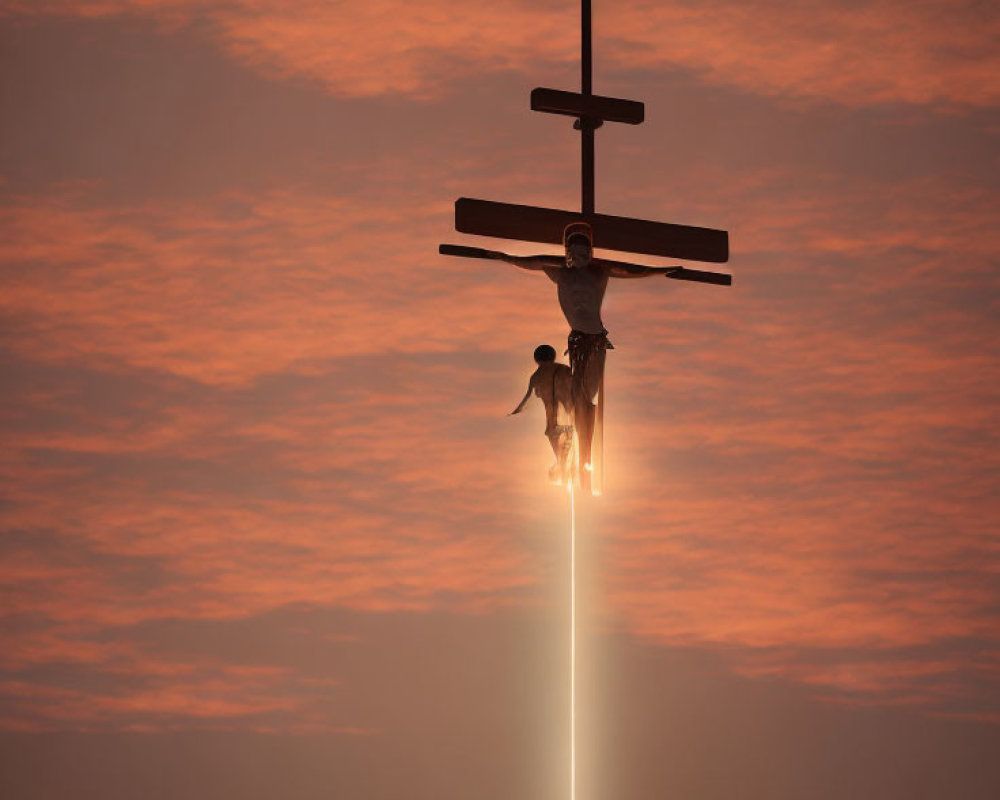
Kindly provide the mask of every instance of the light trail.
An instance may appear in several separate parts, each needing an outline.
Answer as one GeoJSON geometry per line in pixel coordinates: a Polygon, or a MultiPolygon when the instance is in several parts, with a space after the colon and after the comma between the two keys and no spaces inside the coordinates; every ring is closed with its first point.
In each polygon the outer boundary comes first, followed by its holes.
{"type": "Polygon", "coordinates": [[[570,626],[571,630],[570,659],[570,800],[575,800],[576,794],[576,746],[575,731],[576,715],[575,692],[576,660],[576,561],[575,557],[576,543],[575,520],[575,498],[572,478],[569,485],[571,520],[570,607],[571,613],[570,626]]]}

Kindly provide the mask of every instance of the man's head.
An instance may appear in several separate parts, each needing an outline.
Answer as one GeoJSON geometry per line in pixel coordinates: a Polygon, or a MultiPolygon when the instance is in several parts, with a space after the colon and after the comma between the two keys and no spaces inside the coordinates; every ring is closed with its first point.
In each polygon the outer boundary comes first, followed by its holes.
{"type": "Polygon", "coordinates": [[[586,267],[592,262],[593,254],[593,239],[591,226],[585,222],[576,222],[567,226],[564,231],[564,244],[566,252],[566,262],[568,267],[586,267]]]}
{"type": "Polygon", "coordinates": [[[539,364],[556,361],[556,351],[552,346],[545,344],[537,346],[534,352],[534,360],[539,364]]]}

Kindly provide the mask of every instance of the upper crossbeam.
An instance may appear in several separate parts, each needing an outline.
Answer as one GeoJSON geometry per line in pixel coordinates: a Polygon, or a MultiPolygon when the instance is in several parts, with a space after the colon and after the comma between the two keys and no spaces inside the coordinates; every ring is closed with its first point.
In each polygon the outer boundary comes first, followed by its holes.
{"type": "Polygon", "coordinates": [[[576,212],[466,198],[459,198],[455,204],[455,226],[457,231],[470,234],[562,245],[563,231],[568,224],[584,219],[592,225],[595,247],[625,252],[716,263],[725,263],[729,258],[728,235],[726,231],[599,214],[582,215],[576,212]]]}
{"type": "Polygon", "coordinates": [[[624,123],[633,125],[642,123],[644,119],[644,103],[636,101],[592,95],[538,87],[532,90],[530,98],[531,109],[535,111],[587,118],[596,121],[607,121],[624,123]]]}

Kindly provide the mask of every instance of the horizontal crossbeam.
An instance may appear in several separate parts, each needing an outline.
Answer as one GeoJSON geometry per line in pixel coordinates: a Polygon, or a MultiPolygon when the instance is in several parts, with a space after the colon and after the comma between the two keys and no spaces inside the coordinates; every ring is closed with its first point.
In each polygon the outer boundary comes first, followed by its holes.
{"type": "MultiPolygon", "coordinates": [[[[682,267],[665,268],[661,273],[667,278],[728,286],[732,284],[732,275],[698,270],[693,270],[682,267]]],[[[443,255],[494,260],[500,259],[505,255],[498,251],[460,245],[440,244],[439,253],[443,255]]],[[[629,263],[604,259],[597,259],[601,264],[628,268],[642,266],[629,263]]]]}
{"type": "MultiPolygon", "coordinates": [[[[676,267],[664,272],[664,277],[674,279],[706,283],[710,284],[728,286],[732,285],[732,275],[707,271],[688,269],[684,267],[676,267]]],[[[644,265],[637,265],[626,262],[615,261],[606,259],[597,259],[601,263],[609,267],[616,266],[627,268],[644,265]]]]}
{"type": "Polygon", "coordinates": [[[595,247],[633,253],[708,262],[723,263],[728,260],[728,235],[726,231],[599,214],[583,215],[575,212],[459,197],[455,204],[455,226],[457,231],[470,234],[562,245],[564,228],[571,223],[583,220],[592,224],[595,247]]]}
{"type": "Polygon", "coordinates": [[[630,124],[641,124],[644,119],[644,106],[643,102],[583,94],[539,87],[531,91],[531,109],[536,111],[630,124]]]}

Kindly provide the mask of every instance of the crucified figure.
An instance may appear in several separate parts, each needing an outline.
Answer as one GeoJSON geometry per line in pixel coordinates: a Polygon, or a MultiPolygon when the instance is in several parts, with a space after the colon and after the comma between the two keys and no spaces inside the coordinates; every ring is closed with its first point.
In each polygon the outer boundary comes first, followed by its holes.
{"type": "Polygon", "coordinates": [[[642,278],[660,274],[670,278],[683,270],[678,267],[652,267],[594,258],[591,226],[583,221],[566,226],[563,237],[565,252],[563,256],[549,255],[515,256],[495,251],[481,251],[480,257],[499,259],[524,269],[544,272],[557,286],[558,301],[571,330],[568,341],[568,348],[572,377],[574,417],[580,449],[581,483],[589,491],[593,439],[598,395],[603,381],[606,350],[613,349],[601,318],[601,309],[609,278],[642,278]]]}

